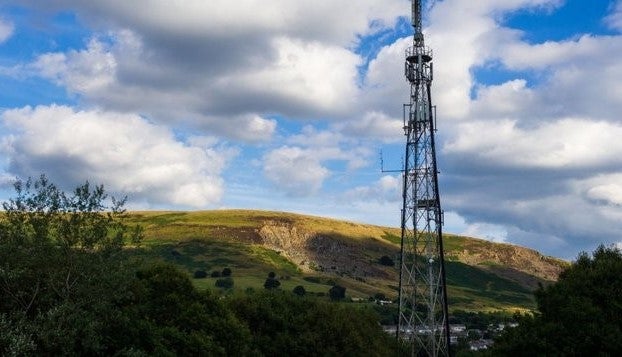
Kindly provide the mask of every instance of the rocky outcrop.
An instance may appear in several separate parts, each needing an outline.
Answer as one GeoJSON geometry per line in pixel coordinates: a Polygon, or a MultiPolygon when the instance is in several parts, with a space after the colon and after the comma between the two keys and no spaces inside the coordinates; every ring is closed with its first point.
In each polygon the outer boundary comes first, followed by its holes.
{"type": "MultiPolygon", "coordinates": [[[[385,269],[377,264],[373,258],[367,258],[366,251],[368,247],[364,247],[362,243],[355,240],[333,234],[317,232],[311,232],[291,222],[275,221],[264,221],[258,231],[262,244],[267,248],[277,251],[296,264],[304,271],[318,271],[331,272],[342,276],[346,275],[354,278],[377,277],[387,277],[385,269]]],[[[383,244],[380,240],[377,244],[383,244]]]]}

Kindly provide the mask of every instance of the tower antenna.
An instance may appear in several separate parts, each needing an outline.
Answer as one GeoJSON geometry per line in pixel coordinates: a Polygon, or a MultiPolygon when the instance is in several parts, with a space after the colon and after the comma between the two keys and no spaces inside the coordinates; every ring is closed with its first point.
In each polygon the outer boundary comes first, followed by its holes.
{"type": "Polygon", "coordinates": [[[431,97],[431,84],[433,76],[432,52],[424,43],[424,36],[422,30],[422,0],[412,0],[412,25],[414,30],[412,46],[406,49],[405,76],[410,85],[410,102],[404,105],[404,127],[406,142],[403,176],[403,207],[401,211],[401,238],[399,292],[399,319],[396,338],[407,342],[411,356],[448,356],[450,343],[446,284],[442,234],[443,214],[441,209],[438,182],[438,172],[435,149],[436,113],[431,97]]]}

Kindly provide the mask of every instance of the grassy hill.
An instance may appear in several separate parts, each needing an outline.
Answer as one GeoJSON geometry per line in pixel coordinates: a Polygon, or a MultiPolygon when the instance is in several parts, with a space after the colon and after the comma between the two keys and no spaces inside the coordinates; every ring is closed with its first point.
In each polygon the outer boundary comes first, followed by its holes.
{"type": "MultiPolygon", "coordinates": [[[[298,285],[303,285],[307,291],[321,295],[326,293],[333,284],[345,285],[348,296],[365,299],[380,292],[392,300],[398,294],[398,268],[379,264],[380,257],[387,256],[398,262],[400,229],[354,223],[324,218],[277,212],[242,210],[217,210],[193,212],[135,212],[130,215],[131,221],[142,225],[145,231],[144,254],[168,260],[182,266],[191,274],[197,270],[220,271],[227,266],[232,269],[236,289],[262,289],[268,272],[275,272],[280,279],[282,289],[291,290],[298,285]]],[[[567,263],[525,248],[447,234],[444,240],[450,309],[477,311],[528,309],[535,307],[531,292],[538,284],[554,281],[567,263]]],[[[215,278],[193,279],[197,287],[214,289],[215,278]]]]}

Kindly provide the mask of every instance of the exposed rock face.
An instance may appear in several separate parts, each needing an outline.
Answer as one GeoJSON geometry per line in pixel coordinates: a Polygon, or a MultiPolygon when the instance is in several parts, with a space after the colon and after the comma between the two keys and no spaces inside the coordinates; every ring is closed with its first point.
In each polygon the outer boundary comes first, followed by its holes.
{"type": "MultiPolygon", "coordinates": [[[[296,220],[281,219],[283,220],[264,220],[257,231],[254,241],[280,253],[296,264],[305,272],[322,271],[358,278],[374,277],[386,278],[395,273],[379,265],[371,255],[397,255],[398,247],[380,239],[370,238],[364,241],[348,238],[335,233],[322,233],[309,230],[298,224],[296,220]]],[[[481,268],[504,278],[512,280],[529,289],[536,289],[538,284],[556,280],[566,264],[559,260],[544,256],[534,250],[507,244],[500,244],[474,239],[466,239],[462,248],[446,251],[446,258],[481,268]]]]}
{"type": "Polygon", "coordinates": [[[270,221],[266,221],[258,231],[262,244],[267,248],[280,252],[286,257],[296,263],[302,270],[308,270],[308,265],[304,263],[309,262],[309,255],[305,248],[307,241],[311,238],[311,234],[303,230],[298,228],[293,224],[288,222],[270,221]]]}
{"type": "Polygon", "coordinates": [[[460,261],[464,263],[482,268],[502,277],[513,280],[526,287],[532,289],[537,288],[539,282],[549,282],[556,281],[560,273],[568,264],[558,259],[544,256],[535,250],[507,244],[494,244],[490,242],[480,242],[480,244],[458,250],[451,251],[446,254],[448,258],[460,261]]]}
{"type": "MultiPolygon", "coordinates": [[[[365,250],[369,249],[369,243],[364,248],[361,243],[354,240],[327,234],[323,234],[316,232],[310,232],[290,222],[284,221],[265,221],[258,231],[262,244],[267,248],[277,251],[295,263],[304,271],[310,271],[314,270],[331,272],[341,275],[347,275],[353,277],[386,277],[387,273],[371,259],[366,259],[365,250]]],[[[384,250],[390,249],[388,244],[378,241],[377,245],[385,245],[384,250]]]]}

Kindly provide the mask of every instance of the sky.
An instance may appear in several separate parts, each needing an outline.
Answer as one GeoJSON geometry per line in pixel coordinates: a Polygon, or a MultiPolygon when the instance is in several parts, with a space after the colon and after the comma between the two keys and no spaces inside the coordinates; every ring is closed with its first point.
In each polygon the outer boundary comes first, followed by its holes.
{"type": "MultiPolygon", "coordinates": [[[[90,0],[1,0],[0,5],[0,199],[10,198],[14,179],[44,174],[65,190],[86,182],[102,184],[113,196],[127,196],[130,210],[191,210],[241,208],[288,211],[396,227],[400,225],[401,173],[381,171],[380,156],[386,171],[401,169],[405,140],[402,128],[402,104],[408,102],[409,86],[403,75],[404,51],[412,42],[409,0],[176,0],[90,0]]],[[[424,2],[424,39],[434,54],[433,104],[437,106],[437,152],[444,231],[530,247],[559,258],[574,259],[580,251],[593,251],[599,244],[622,245],[622,0],[442,0],[424,2]]]]}

